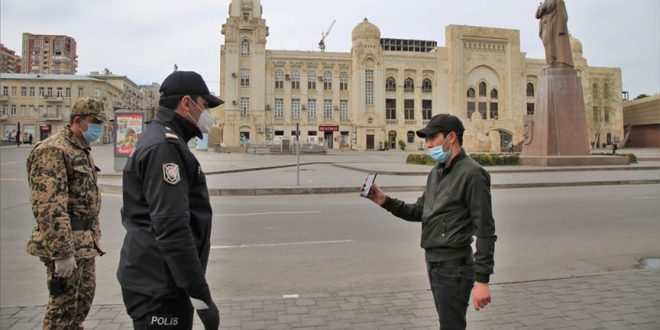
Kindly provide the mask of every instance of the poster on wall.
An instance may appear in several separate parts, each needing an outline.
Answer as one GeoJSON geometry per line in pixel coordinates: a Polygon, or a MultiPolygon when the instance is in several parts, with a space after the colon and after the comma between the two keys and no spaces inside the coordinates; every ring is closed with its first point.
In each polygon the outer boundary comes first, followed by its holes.
{"type": "Polygon", "coordinates": [[[129,157],[133,151],[137,142],[143,131],[144,121],[144,114],[140,113],[127,113],[115,112],[115,157],[129,157]]]}

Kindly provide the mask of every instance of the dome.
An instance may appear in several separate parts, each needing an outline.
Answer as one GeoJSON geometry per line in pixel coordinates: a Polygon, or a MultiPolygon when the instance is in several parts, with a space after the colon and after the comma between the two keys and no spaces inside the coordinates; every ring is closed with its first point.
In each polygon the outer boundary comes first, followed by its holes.
{"type": "Polygon", "coordinates": [[[571,49],[573,53],[582,54],[583,52],[582,43],[576,38],[571,35],[570,37],[570,41],[571,49]]]}
{"type": "Polygon", "coordinates": [[[375,25],[371,23],[366,18],[354,28],[352,32],[352,41],[360,39],[373,39],[380,40],[380,36],[381,36],[379,28],[375,25]]]}

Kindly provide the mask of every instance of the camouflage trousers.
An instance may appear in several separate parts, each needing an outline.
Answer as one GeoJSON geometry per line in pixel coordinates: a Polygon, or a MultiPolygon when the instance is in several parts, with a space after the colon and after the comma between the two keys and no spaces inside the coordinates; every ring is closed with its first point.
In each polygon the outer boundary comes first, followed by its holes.
{"type": "MultiPolygon", "coordinates": [[[[91,307],[95,292],[96,283],[95,268],[95,258],[76,259],[77,266],[70,277],[63,279],[62,292],[55,297],[51,291],[49,294],[48,304],[45,315],[43,329],[82,329],[84,321],[91,307]]],[[[47,285],[50,287],[54,269],[53,261],[45,263],[47,267],[47,285]]]]}

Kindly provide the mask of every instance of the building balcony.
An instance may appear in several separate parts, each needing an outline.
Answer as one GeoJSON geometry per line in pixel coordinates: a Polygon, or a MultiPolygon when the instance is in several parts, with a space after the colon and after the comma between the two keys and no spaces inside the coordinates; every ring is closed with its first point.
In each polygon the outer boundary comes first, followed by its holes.
{"type": "Polygon", "coordinates": [[[340,118],[340,124],[343,125],[351,125],[352,123],[350,119],[351,118],[340,118]]]}
{"type": "Polygon", "coordinates": [[[63,115],[60,113],[42,113],[40,117],[44,120],[49,121],[60,121],[63,119],[63,115]]]}
{"type": "Polygon", "coordinates": [[[54,103],[59,103],[63,101],[64,99],[63,97],[59,97],[44,95],[43,98],[47,101],[45,102],[54,103]]]}
{"type": "Polygon", "coordinates": [[[408,126],[416,126],[417,124],[417,120],[413,120],[407,119],[405,121],[405,125],[408,126]]]}
{"type": "Polygon", "coordinates": [[[427,125],[430,121],[430,119],[424,119],[423,121],[423,125],[427,125]]]}
{"type": "Polygon", "coordinates": [[[8,115],[6,114],[0,114],[0,121],[6,121],[8,119],[8,115]]]}
{"type": "Polygon", "coordinates": [[[398,120],[396,119],[386,119],[386,125],[398,125],[398,120]]]}
{"type": "Polygon", "coordinates": [[[0,102],[8,102],[9,100],[9,96],[7,95],[0,95],[0,102]]]}

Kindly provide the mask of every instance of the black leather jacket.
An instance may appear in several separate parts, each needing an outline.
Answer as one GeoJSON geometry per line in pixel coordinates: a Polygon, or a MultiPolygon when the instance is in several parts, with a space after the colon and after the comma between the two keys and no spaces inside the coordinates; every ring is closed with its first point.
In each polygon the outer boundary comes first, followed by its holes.
{"type": "Polygon", "coordinates": [[[134,153],[128,158],[123,174],[123,207],[121,211],[123,227],[127,230],[122,249],[117,274],[120,285],[126,290],[147,294],[172,291],[178,288],[184,289],[190,297],[208,301],[212,298],[204,275],[209,257],[212,214],[205,177],[197,160],[187,146],[187,141],[194,136],[202,136],[196,126],[169,109],[161,107],[154,121],[148,125],[138,142],[134,153]]]}

